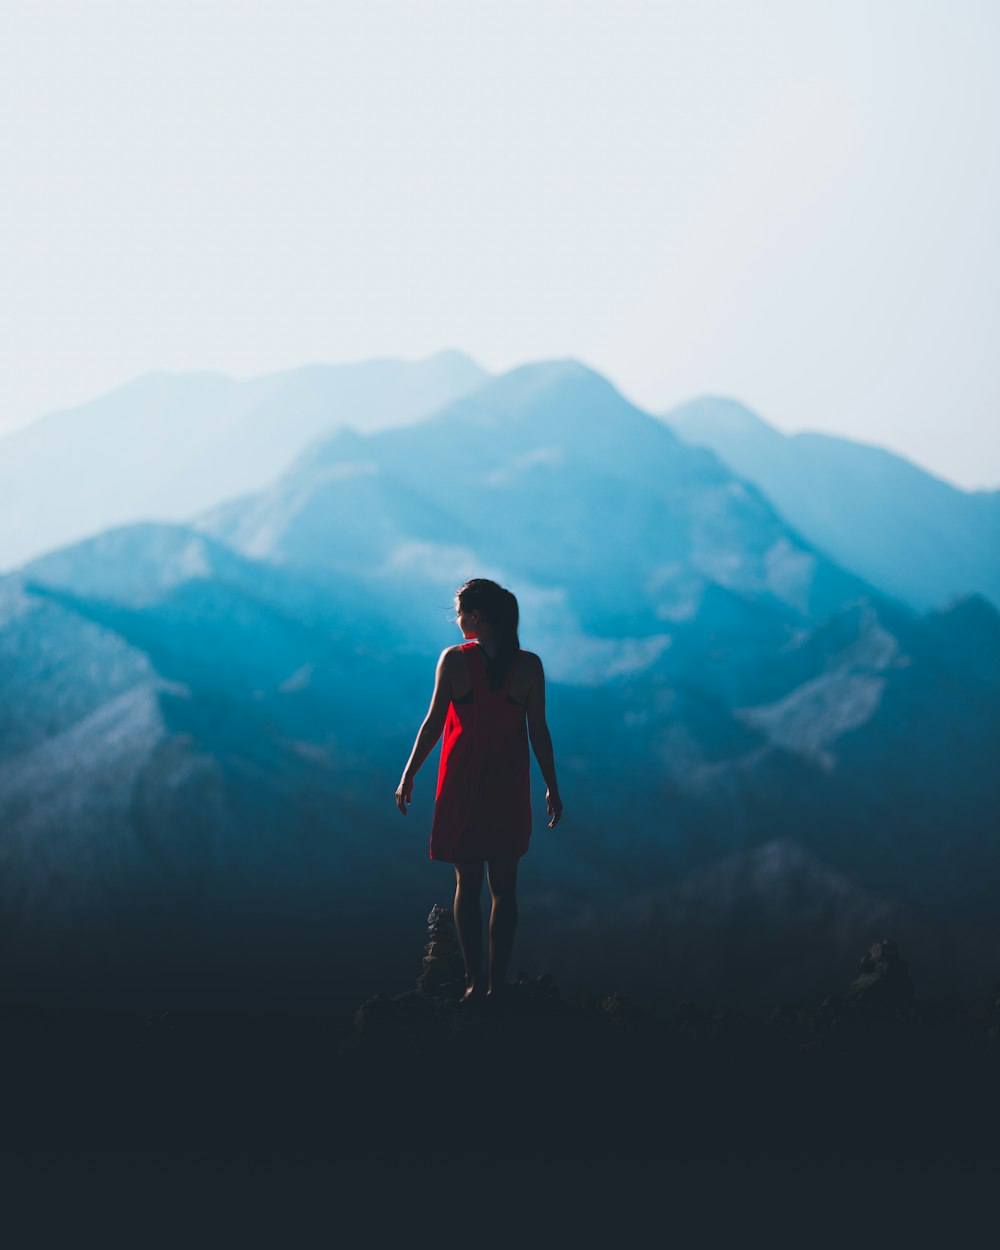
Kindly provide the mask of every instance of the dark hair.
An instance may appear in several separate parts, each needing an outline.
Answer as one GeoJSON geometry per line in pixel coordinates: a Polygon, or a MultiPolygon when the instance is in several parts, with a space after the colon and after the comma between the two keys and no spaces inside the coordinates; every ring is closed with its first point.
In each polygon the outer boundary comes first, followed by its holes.
{"type": "Polygon", "coordinates": [[[488,622],[493,632],[496,645],[496,654],[491,658],[486,656],[487,675],[492,690],[499,690],[503,684],[509,665],[520,649],[518,633],[519,610],[516,598],[512,593],[489,579],[475,578],[466,582],[455,594],[461,611],[477,610],[488,622]]]}

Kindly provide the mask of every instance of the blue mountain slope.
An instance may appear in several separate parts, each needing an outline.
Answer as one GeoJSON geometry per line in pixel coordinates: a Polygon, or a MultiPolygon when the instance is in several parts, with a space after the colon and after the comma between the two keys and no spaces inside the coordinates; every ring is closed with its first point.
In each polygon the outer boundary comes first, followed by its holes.
{"type": "Polygon", "coordinates": [[[9,569],[45,551],[127,521],[151,519],[179,520],[232,496],[263,487],[313,439],[345,424],[372,430],[416,420],[451,399],[479,387],[489,375],[458,352],[444,352],[420,362],[377,360],[340,366],[310,365],[241,382],[218,374],[149,374],[80,407],[50,414],[0,440],[0,569],[9,569]]]}
{"type": "MultiPolygon", "coordinates": [[[[402,822],[391,806],[391,787],[427,697],[433,655],[407,656],[412,643],[396,603],[378,604],[366,583],[335,575],[324,585],[295,569],[248,561],[184,527],[136,526],[49,557],[2,584],[22,601],[0,632],[4,659],[18,639],[18,682],[5,688],[6,757],[0,768],[0,818],[6,831],[5,915],[31,917],[50,941],[54,914],[119,916],[144,900],[143,941],[171,944],[170,911],[184,915],[184,933],[203,937],[206,975],[219,976],[214,940],[242,925],[248,953],[264,932],[253,907],[292,908],[333,941],[376,897],[398,921],[423,866],[433,769],[418,779],[418,823],[402,822]],[[66,706],[62,693],[90,688],[92,704],[66,706]],[[31,720],[30,741],[9,732],[31,720]]],[[[997,790],[988,763],[998,738],[996,687],[985,685],[968,650],[971,636],[996,649],[1000,619],[987,605],[958,608],[926,624],[891,607],[859,603],[789,635],[786,620],[767,604],[711,587],[693,617],[677,625],[672,643],[646,666],[594,685],[551,686],[550,713],[566,793],[575,804],[570,840],[537,831],[531,867],[540,931],[550,931],[549,906],[580,925],[588,897],[612,910],[631,896],[690,879],[692,890],[714,865],[780,840],[799,849],[789,862],[820,891],[799,912],[820,906],[828,879],[848,918],[836,935],[809,930],[808,939],[831,963],[858,944],[871,897],[893,907],[926,908],[936,936],[965,916],[989,917],[1000,873],[990,834],[997,790]],[[859,712],[858,687],[876,694],[859,712]]],[[[700,894],[701,932],[723,933],[757,903],[700,894]]],[[[602,958],[628,958],[609,937],[602,958]]],[[[911,916],[911,942],[922,932],[911,916]]]]}
{"type": "Polygon", "coordinates": [[[1,976],[5,994],[121,995],[129,984],[218,997],[236,931],[247,959],[273,960],[279,981],[260,971],[257,990],[280,994],[282,951],[300,930],[323,930],[296,955],[305,964],[323,950],[324,975],[365,988],[351,966],[348,936],[365,898],[380,884],[395,898],[415,869],[410,827],[401,824],[390,800],[396,780],[381,770],[399,754],[400,725],[391,708],[426,692],[404,661],[410,643],[373,595],[340,576],[334,592],[315,581],[253,562],[182,526],[142,525],[120,529],[47,557],[0,581],[0,849],[5,869],[0,888],[5,937],[20,952],[1,976]],[[190,942],[201,943],[205,972],[170,969],[190,942]],[[63,986],[69,948],[83,960],[84,971],[63,986]]]}
{"type": "Polygon", "coordinates": [[[938,608],[958,596],[979,592],[1000,607],[1000,492],[965,492],[948,485],[899,456],[877,447],[812,432],[785,436],[736,401],[708,396],[671,410],[663,420],[690,444],[710,448],[738,475],[756,484],[797,531],[836,561],[918,609],[938,608]]]}
{"type": "MultiPolygon", "coordinates": [[[[144,942],[197,940],[206,979],[215,984],[235,942],[255,969],[267,962],[266,937],[292,913],[308,926],[285,948],[290,967],[318,942],[342,972],[358,947],[354,924],[386,934],[385,958],[410,903],[432,887],[425,845],[435,778],[433,759],[417,779],[417,805],[403,822],[391,794],[428,700],[436,651],[458,638],[446,615],[460,577],[486,572],[511,583],[522,601],[524,644],[542,653],[550,683],[550,715],[569,818],[554,834],[538,819],[529,868],[536,936],[620,913],[635,899],[696,900],[705,940],[744,933],[742,968],[753,964],[756,941],[773,953],[773,916],[785,891],[807,890],[793,914],[813,918],[806,942],[835,960],[868,942],[871,917],[903,915],[923,950],[974,921],[985,936],[978,977],[996,945],[995,897],[1000,878],[996,841],[999,615],[981,598],[923,618],[838,567],[796,534],[759,491],[736,478],[709,452],[690,448],[575,361],[518,369],[412,428],[323,439],[264,491],[204,514],[197,527],[146,524],[122,527],[40,559],[0,584],[0,821],[5,831],[4,915],[34,919],[34,941],[47,941],[46,916],[86,908],[87,888],[117,889],[116,925],[140,897],[150,907],[144,942]]],[[[614,930],[603,939],[606,959],[636,959],[614,930]]],[[[668,993],[676,963],[655,961],[668,993]]]]}
{"type": "MultiPolygon", "coordinates": [[[[630,405],[605,379],[573,360],[518,368],[414,427],[365,437],[347,433],[313,446],[263,496],[233,504],[223,515],[201,517],[197,523],[258,556],[294,554],[302,565],[327,566],[351,520],[336,494],[350,499],[363,479],[376,480],[386,502],[378,511],[383,524],[398,516],[397,551],[404,551],[414,533],[399,512],[405,504],[416,519],[416,500],[452,522],[450,532],[435,539],[422,521],[419,536],[447,548],[474,553],[481,567],[511,570],[543,589],[563,588],[567,602],[590,633],[612,636],[660,632],[660,623],[694,611],[706,584],[716,584],[784,606],[793,617],[821,614],[871,589],[817,554],[793,532],[759,493],[736,478],[711,454],[686,446],[653,418],[630,405]],[[312,541],[300,535],[300,518],[308,498],[312,541]],[[321,487],[327,503],[311,506],[321,487]],[[329,525],[322,524],[322,507],[329,509],[329,525]]],[[[373,512],[362,507],[355,516],[362,545],[356,572],[393,568],[371,563],[363,532],[373,512]]]]}

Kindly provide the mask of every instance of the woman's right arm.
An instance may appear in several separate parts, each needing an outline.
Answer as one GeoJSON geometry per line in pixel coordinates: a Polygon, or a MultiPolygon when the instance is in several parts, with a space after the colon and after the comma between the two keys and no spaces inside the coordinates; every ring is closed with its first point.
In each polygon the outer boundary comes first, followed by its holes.
{"type": "Polygon", "coordinates": [[[552,742],[545,715],[545,679],[541,660],[536,657],[537,670],[529,690],[526,709],[528,730],[532,748],[547,786],[546,802],[550,819],[548,827],[553,828],[560,820],[563,808],[556,777],[552,742]]]}
{"type": "Polygon", "coordinates": [[[412,799],[413,779],[440,738],[443,731],[448,708],[451,700],[451,686],[448,671],[449,650],[445,650],[439,658],[435,678],[435,685],[429,710],[420,728],[395,796],[398,808],[403,815],[407,815],[407,808],[412,799]]]}

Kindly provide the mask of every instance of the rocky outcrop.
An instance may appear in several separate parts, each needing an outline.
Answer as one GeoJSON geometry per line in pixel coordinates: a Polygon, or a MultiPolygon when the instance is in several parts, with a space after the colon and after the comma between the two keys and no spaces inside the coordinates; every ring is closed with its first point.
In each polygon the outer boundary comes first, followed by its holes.
{"type": "Polygon", "coordinates": [[[337,1062],[363,1106],[379,1107],[380,1123],[417,1141],[421,1126],[450,1107],[456,1144],[438,1147],[459,1150],[464,1099],[482,1094],[491,1109],[476,1149],[486,1153],[620,1155],[831,1157],[877,1152],[927,1155],[983,1152],[989,1143],[964,1110],[997,1094],[996,1052],[1000,1009],[993,1001],[979,1009],[920,1002],[896,942],[887,938],[874,943],[862,958],[858,977],[818,1003],[784,1003],[766,1013],[733,1011],[689,1001],[667,1015],[651,1013],[622,993],[566,998],[549,974],[511,978],[504,1008],[473,1007],[458,1000],[462,984],[449,911],[437,905],[428,917],[429,938],[417,987],[394,997],[375,996],[358,1009],[354,1032],[339,1048],[337,1062]]]}
{"type": "Polygon", "coordinates": [[[428,917],[429,938],[425,948],[422,971],[417,982],[417,989],[431,993],[435,992],[459,995],[464,981],[464,965],[451,911],[435,903],[428,917]]]}
{"type": "Polygon", "coordinates": [[[345,1050],[366,1043],[438,1052],[453,1046],[455,1062],[464,1062],[463,1039],[503,1034],[508,1042],[515,1034],[526,1053],[560,1035],[569,1062],[589,1065],[588,1047],[623,1046],[622,1060],[631,1063],[640,1058],[639,1038],[654,1042],[662,1054],[683,1051],[689,1056],[755,1055],[764,1063],[790,1055],[867,1055],[885,1044],[917,1050],[940,1041],[943,1034],[974,1049],[989,1049],[1000,1035],[1000,1006],[993,1004],[983,1010],[921,1006],[897,943],[887,937],[872,944],[860,961],[859,975],[840,992],[829,993],[820,1003],[783,1003],[764,1013],[729,1011],[700,1002],[682,1002],[670,1016],[654,1015],[622,992],[566,999],[550,974],[511,977],[503,1005],[462,1003],[464,968],[450,910],[436,903],[428,917],[428,939],[415,989],[393,996],[377,995],[365,1001],[354,1015],[354,1035],[345,1050]]]}
{"type": "Polygon", "coordinates": [[[971,1008],[923,1001],[915,993],[896,944],[884,939],[867,952],[856,980],[817,1004],[789,1002],[761,1015],[688,1001],[669,1013],[654,1013],[621,993],[565,995],[549,974],[511,978],[502,1008],[461,1002],[449,912],[435,906],[416,986],[400,994],[370,996],[353,1015],[213,1012],[59,1013],[0,1007],[0,1026],[10,1070],[18,1073],[0,1128],[0,1146],[9,1152],[89,1149],[115,1153],[255,1152],[383,1162],[393,1156],[433,1163],[445,1175],[457,1159],[708,1159],[996,1158],[995,1106],[1000,1105],[1000,992],[971,1008]]]}
{"type": "Polygon", "coordinates": [[[847,999],[852,1005],[867,1009],[909,1009],[912,1004],[914,992],[907,965],[902,959],[895,942],[888,940],[874,942],[860,962],[861,974],[850,984],[847,999]]]}

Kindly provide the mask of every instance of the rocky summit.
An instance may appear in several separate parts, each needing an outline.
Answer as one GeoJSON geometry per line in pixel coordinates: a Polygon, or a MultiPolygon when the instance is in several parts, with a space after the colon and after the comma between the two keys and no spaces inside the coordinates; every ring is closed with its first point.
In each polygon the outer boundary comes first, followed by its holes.
{"type": "MultiPolygon", "coordinates": [[[[501,1154],[695,1157],[850,1157],[889,1153],[903,1157],[987,1155],[997,1150],[976,1107],[996,1103],[1000,1085],[1000,987],[978,1007],[949,1007],[920,1000],[895,941],[879,940],[861,958],[856,978],[817,1004],[785,1003],[765,1012],[735,1012],[691,1001],[666,1014],[653,1013],[623,994],[564,996],[549,975],[514,977],[498,1005],[461,1003],[462,968],[449,911],[437,904],[430,914],[423,966],[415,988],[392,997],[378,994],[361,1004],[337,1056],[361,1105],[377,1110],[383,1148],[419,1147],[443,1154],[468,1150],[501,1154]],[[427,1134],[435,1115],[442,1115],[442,1132],[427,1134]],[[464,1114],[478,1125],[474,1136],[462,1128],[464,1114]]],[[[373,1123],[360,1118],[358,1144],[373,1123]]]]}
{"type": "Polygon", "coordinates": [[[449,910],[437,904],[428,916],[428,932],[414,987],[394,995],[374,994],[350,1014],[29,1011],[7,1007],[1,1022],[10,1070],[18,1072],[0,1131],[0,1154],[46,1157],[121,1151],[131,1157],[179,1158],[200,1151],[222,1156],[449,1162],[479,1158],[728,1160],[885,1158],[979,1159],[997,1156],[995,1124],[1000,1090],[1000,986],[977,1006],[958,1007],[923,1000],[894,941],[885,938],[864,954],[855,977],[817,1003],[782,1003],[765,1012],[742,1012],[693,1000],[659,1013],[618,992],[564,994],[550,975],[512,977],[498,1005],[461,1002],[462,966],[449,910]]]}

